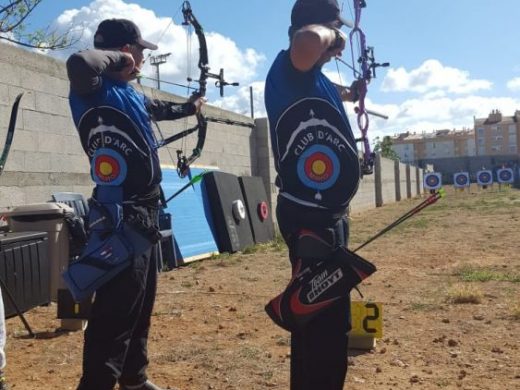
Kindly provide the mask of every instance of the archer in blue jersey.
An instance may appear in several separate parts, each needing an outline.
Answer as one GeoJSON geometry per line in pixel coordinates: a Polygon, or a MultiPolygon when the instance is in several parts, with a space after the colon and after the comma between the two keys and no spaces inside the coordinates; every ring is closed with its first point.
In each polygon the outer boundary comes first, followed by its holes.
{"type": "Polygon", "coordinates": [[[90,162],[92,178],[96,185],[90,205],[89,224],[89,241],[85,250],[88,254],[69,267],[66,280],[76,282],[82,278],[85,270],[98,278],[95,297],[85,335],[83,359],[83,373],[78,390],[112,390],[117,382],[122,390],[161,390],[147,379],[146,370],[148,365],[147,342],[157,283],[156,244],[160,236],[158,222],[161,174],[156,142],[150,120],[172,120],[196,114],[204,100],[200,98],[181,104],[149,99],[137,92],[128,82],[136,78],[144,61],[143,49],[157,49],[156,45],[142,39],[139,29],[133,22],[125,19],[109,19],[100,23],[94,37],[94,49],[73,54],[67,61],[67,69],[70,82],[70,106],[83,148],[90,162]],[[127,236],[135,232],[140,240],[132,240],[127,236]],[[72,274],[72,268],[81,270],[72,274]],[[91,252],[87,252],[90,247],[96,248],[91,252]]]}
{"type": "Polygon", "coordinates": [[[317,287],[304,303],[291,285],[315,264],[332,261],[339,248],[346,248],[348,236],[348,224],[345,216],[350,202],[357,190],[360,178],[360,163],[355,140],[343,104],[343,100],[355,101],[357,92],[355,83],[348,89],[340,89],[322,73],[322,66],[336,56],[340,56],[346,45],[346,37],[339,29],[344,25],[351,25],[341,17],[337,0],[297,0],[292,8],[289,49],[280,51],[271,67],[266,80],[265,102],[269,120],[272,147],[277,175],[276,183],[279,188],[277,218],[281,233],[289,248],[289,256],[293,269],[293,277],[287,289],[266,306],[267,312],[276,323],[291,332],[291,390],[343,390],[347,367],[348,332],[350,328],[350,297],[347,292],[327,302],[319,302],[319,296],[343,277],[340,272],[329,275],[326,269],[310,281],[317,287]]]}

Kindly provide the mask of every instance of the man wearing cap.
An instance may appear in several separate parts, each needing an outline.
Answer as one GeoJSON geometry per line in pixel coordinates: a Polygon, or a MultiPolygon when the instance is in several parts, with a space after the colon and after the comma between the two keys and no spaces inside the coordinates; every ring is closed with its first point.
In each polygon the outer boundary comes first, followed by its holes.
{"type": "MultiPolygon", "coordinates": [[[[280,230],[289,248],[289,256],[295,277],[306,265],[305,260],[298,250],[303,231],[310,232],[332,248],[347,245],[348,227],[345,215],[351,199],[357,190],[360,177],[360,167],[356,144],[343,104],[343,100],[355,101],[356,92],[355,83],[348,89],[339,90],[322,72],[322,66],[335,57],[340,56],[346,45],[346,37],[340,29],[344,24],[352,28],[352,23],[342,19],[337,0],[297,0],[293,6],[289,31],[290,47],[280,52],[272,65],[266,80],[265,102],[270,124],[271,140],[277,175],[276,183],[279,188],[277,218],[280,230]]],[[[347,368],[347,333],[350,329],[350,297],[346,294],[299,329],[291,329],[291,361],[290,390],[338,390],[343,389],[347,368]]],[[[292,301],[291,310],[310,313],[314,308],[292,301]]],[[[281,316],[279,309],[275,308],[269,314],[281,316]]],[[[279,324],[284,322],[284,318],[279,317],[274,320],[279,324]]],[[[320,259],[310,259],[327,261],[328,256],[320,259]]]]}
{"type": "MultiPolygon", "coordinates": [[[[196,114],[204,101],[200,98],[181,104],[149,99],[135,90],[129,82],[138,76],[144,61],[143,51],[147,49],[156,50],[157,46],[143,39],[138,27],[128,19],[107,19],[100,23],[94,37],[94,49],[74,53],[67,61],[67,69],[70,82],[70,106],[83,148],[89,159],[95,187],[90,204],[89,226],[90,232],[89,240],[93,240],[93,231],[99,232],[99,225],[105,226],[100,237],[109,239],[115,231],[138,231],[145,245],[127,252],[122,248],[122,253],[132,253],[123,270],[97,288],[94,302],[85,335],[83,359],[83,373],[78,390],[112,390],[118,381],[122,390],[161,390],[147,379],[146,370],[148,364],[147,343],[151,315],[156,293],[157,273],[155,250],[159,237],[158,216],[161,175],[157,146],[150,120],[173,120],[196,114]]],[[[111,245],[102,254],[109,258],[117,248],[111,245]]],[[[119,242],[125,242],[124,233],[119,238],[119,242]]]]}

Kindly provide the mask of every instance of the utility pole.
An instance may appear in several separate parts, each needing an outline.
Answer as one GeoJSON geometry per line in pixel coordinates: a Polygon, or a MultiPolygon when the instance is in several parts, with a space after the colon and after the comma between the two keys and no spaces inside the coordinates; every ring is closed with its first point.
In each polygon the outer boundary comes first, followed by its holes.
{"type": "Polygon", "coordinates": [[[250,106],[251,118],[254,119],[254,110],[253,93],[253,86],[250,86],[250,106]]]}
{"type": "Polygon", "coordinates": [[[157,89],[160,90],[160,77],[159,66],[167,62],[167,57],[171,55],[171,53],[167,53],[165,54],[160,54],[156,56],[151,56],[150,59],[150,63],[151,65],[156,67],[156,73],[157,89]]]}

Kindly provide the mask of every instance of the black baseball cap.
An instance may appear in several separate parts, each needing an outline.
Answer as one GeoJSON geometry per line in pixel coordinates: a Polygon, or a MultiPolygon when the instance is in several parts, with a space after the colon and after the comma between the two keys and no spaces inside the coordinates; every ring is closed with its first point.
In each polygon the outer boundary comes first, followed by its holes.
{"type": "Polygon", "coordinates": [[[125,19],[117,19],[106,19],[100,23],[94,37],[94,47],[102,49],[117,48],[124,46],[126,44],[138,44],[146,49],[156,50],[158,46],[143,39],[140,31],[136,24],[129,20],[125,19]]]}
{"type": "Polygon", "coordinates": [[[341,12],[337,0],[297,0],[293,7],[291,15],[291,22],[293,27],[298,28],[311,24],[320,24],[338,21],[351,28],[353,27],[353,23],[341,16],[341,12]]]}

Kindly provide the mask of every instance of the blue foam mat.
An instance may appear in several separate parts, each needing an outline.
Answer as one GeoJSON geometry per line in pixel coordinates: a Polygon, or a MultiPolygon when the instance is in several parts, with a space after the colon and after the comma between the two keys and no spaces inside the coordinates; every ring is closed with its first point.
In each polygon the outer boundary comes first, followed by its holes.
{"type": "MultiPolygon", "coordinates": [[[[212,227],[213,225],[211,214],[206,197],[203,184],[200,181],[191,186],[169,202],[164,212],[172,214],[172,228],[174,237],[176,242],[177,258],[182,262],[187,262],[191,260],[205,257],[218,252],[218,248],[212,227]]],[[[204,171],[202,168],[191,168],[191,176],[182,179],[178,177],[176,170],[172,168],[162,167],[163,178],[162,185],[166,200],[167,199],[190,181],[190,179],[204,171]]]]}

